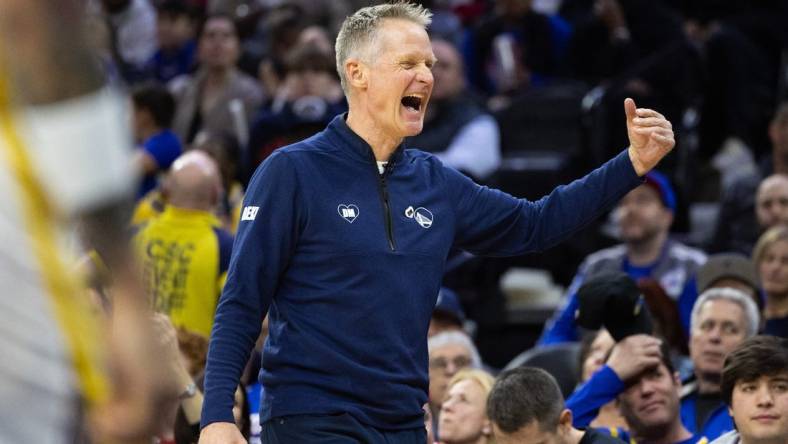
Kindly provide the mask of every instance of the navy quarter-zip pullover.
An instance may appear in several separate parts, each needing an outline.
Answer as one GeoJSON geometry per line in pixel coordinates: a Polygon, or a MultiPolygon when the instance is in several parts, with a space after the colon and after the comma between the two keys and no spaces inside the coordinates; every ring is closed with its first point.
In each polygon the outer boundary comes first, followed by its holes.
{"type": "Polygon", "coordinates": [[[506,256],[542,250],[558,243],[599,216],[633,188],[641,183],[625,151],[581,180],[555,190],[536,203],[515,198],[503,192],[478,185],[429,154],[399,146],[380,175],[370,146],[338,116],[318,135],[276,151],[257,170],[248,189],[224,291],[217,309],[208,355],[202,425],[219,421],[232,422],[233,393],[267,312],[271,329],[264,350],[260,377],[264,390],[259,421],[287,415],[348,413],[366,425],[389,430],[423,427],[422,405],[427,401],[428,383],[427,328],[438,293],[447,254],[453,245],[476,254],[506,256]]]}

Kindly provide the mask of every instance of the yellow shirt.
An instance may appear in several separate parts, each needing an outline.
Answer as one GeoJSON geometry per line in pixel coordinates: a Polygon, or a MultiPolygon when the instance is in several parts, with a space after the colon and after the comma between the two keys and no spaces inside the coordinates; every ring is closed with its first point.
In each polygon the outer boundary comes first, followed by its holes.
{"type": "Polygon", "coordinates": [[[209,212],[179,208],[169,205],[158,218],[154,219],[140,229],[135,238],[138,253],[143,266],[144,281],[154,309],[169,315],[174,324],[203,335],[209,336],[218,299],[226,277],[232,245],[232,235],[219,228],[219,221],[209,212]]]}

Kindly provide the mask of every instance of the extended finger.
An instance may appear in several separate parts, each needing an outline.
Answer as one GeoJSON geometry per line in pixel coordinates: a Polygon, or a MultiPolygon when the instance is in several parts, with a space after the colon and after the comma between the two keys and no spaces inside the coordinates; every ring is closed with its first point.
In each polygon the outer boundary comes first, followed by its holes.
{"type": "Polygon", "coordinates": [[[637,109],[634,100],[630,98],[626,98],[624,102],[626,119],[630,122],[637,116],[637,109]]]}
{"type": "Polygon", "coordinates": [[[658,134],[664,137],[673,137],[674,135],[672,129],[668,128],[660,127],[647,127],[645,128],[641,127],[637,127],[632,130],[637,134],[648,136],[658,134]]]}
{"type": "Polygon", "coordinates": [[[641,350],[646,350],[648,351],[655,350],[659,351],[662,343],[661,339],[653,338],[649,338],[641,342],[638,346],[641,350]]]}
{"type": "Polygon", "coordinates": [[[671,129],[672,125],[669,121],[663,118],[659,117],[636,117],[632,122],[638,127],[647,127],[651,128],[656,127],[667,128],[671,129]]]}
{"type": "Polygon", "coordinates": [[[646,108],[638,108],[636,111],[637,117],[655,117],[664,119],[664,116],[660,113],[652,109],[646,108]]]}
{"type": "Polygon", "coordinates": [[[661,354],[661,346],[658,344],[648,344],[644,345],[639,348],[639,352],[646,355],[661,354]]]}
{"type": "Polygon", "coordinates": [[[651,133],[649,134],[657,135],[668,138],[672,138],[674,137],[674,133],[672,129],[668,128],[663,128],[655,127],[651,133]]]}
{"type": "Polygon", "coordinates": [[[675,140],[673,136],[660,133],[656,133],[653,137],[657,140],[664,143],[675,144],[675,140]]]}
{"type": "Polygon", "coordinates": [[[646,354],[661,354],[661,345],[659,344],[648,344],[641,347],[642,352],[646,354]]]}
{"type": "Polygon", "coordinates": [[[675,143],[675,139],[673,131],[667,129],[658,130],[654,131],[651,135],[654,139],[660,142],[664,142],[675,143]]]}
{"type": "Polygon", "coordinates": [[[661,358],[657,357],[649,357],[642,359],[640,362],[640,367],[643,368],[652,368],[658,366],[661,362],[661,358]]]}
{"type": "Polygon", "coordinates": [[[662,340],[654,336],[648,334],[644,334],[640,333],[642,334],[633,335],[626,338],[622,341],[631,341],[640,345],[645,344],[661,344],[662,340]]]}

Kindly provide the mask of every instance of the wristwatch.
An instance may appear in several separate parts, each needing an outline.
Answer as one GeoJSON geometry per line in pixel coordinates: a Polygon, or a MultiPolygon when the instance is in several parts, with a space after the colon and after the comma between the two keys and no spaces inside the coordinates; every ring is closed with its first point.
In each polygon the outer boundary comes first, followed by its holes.
{"type": "Polygon", "coordinates": [[[179,400],[183,400],[191,398],[195,396],[197,392],[197,388],[196,384],[193,382],[189,384],[188,384],[184,391],[183,392],[179,394],[178,398],[179,400]]]}

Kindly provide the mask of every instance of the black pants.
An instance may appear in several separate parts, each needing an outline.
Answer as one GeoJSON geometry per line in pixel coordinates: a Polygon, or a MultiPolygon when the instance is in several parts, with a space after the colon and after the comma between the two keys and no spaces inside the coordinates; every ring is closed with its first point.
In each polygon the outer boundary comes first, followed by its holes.
{"type": "Polygon", "coordinates": [[[388,431],[374,428],[360,423],[349,414],[338,414],[336,415],[302,415],[288,416],[272,419],[262,424],[261,440],[263,444],[308,444],[312,443],[341,444],[426,444],[426,430],[422,427],[414,429],[388,431]]]}

